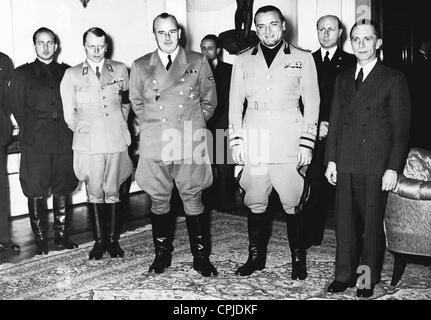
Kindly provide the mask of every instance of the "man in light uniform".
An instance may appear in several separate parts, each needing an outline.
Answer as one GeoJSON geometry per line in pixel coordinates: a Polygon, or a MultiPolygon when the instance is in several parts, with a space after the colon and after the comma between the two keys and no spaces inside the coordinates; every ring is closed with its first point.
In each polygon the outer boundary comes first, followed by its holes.
{"type": "Polygon", "coordinates": [[[137,184],[151,197],[151,215],[153,238],[156,256],[149,270],[160,274],[171,265],[172,242],[170,208],[171,191],[175,182],[183,202],[193,259],[193,268],[204,276],[217,275],[217,271],[210,261],[210,234],[208,216],[205,212],[201,199],[202,190],[210,186],[212,182],[211,166],[208,158],[205,137],[205,123],[212,115],[217,104],[216,86],[207,58],[198,52],[187,52],[178,45],[181,34],[176,18],[171,14],[163,13],[153,20],[153,29],[158,49],[134,61],[131,70],[130,96],[133,109],[140,120],[140,139],[139,160],[136,175],[137,184]]]}
{"type": "Polygon", "coordinates": [[[292,258],[292,279],[305,279],[307,275],[305,247],[298,218],[294,208],[298,206],[304,187],[304,181],[297,169],[310,163],[317,132],[317,125],[320,99],[316,69],[312,55],[308,52],[293,46],[282,39],[283,32],[286,28],[284,18],[279,9],[273,6],[264,6],[256,12],[254,21],[260,42],[257,46],[239,55],[234,64],[231,85],[229,118],[232,155],[235,162],[245,166],[239,183],[245,192],[244,203],[250,210],[248,218],[249,248],[248,261],[235,272],[243,277],[265,267],[267,234],[264,212],[268,204],[268,197],[274,186],[279,195],[286,214],[288,235],[292,258]],[[243,105],[246,98],[248,106],[242,121],[243,105]],[[300,98],[304,106],[303,115],[300,110],[300,98]]]}
{"type": "Polygon", "coordinates": [[[99,28],[91,28],[83,35],[83,42],[87,56],[84,62],[66,71],[60,87],[63,102],[64,118],[70,129],[74,131],[73,143],[74,157],[74,171],[79,180],[85,180],[95,243],[89,255],[90,259],[101,259],[107,250],[111,257],[123,257],[124,253],[119,244],[118,216],[119,188],[121,183],[129,177],[132,171],[132,163],[128,154],[127,147],[132,143],[126,120],[130,107],[128,96],[129,79],[127,67],[123,63],[104,58],[107,48],[105,32],[99,28]]]}

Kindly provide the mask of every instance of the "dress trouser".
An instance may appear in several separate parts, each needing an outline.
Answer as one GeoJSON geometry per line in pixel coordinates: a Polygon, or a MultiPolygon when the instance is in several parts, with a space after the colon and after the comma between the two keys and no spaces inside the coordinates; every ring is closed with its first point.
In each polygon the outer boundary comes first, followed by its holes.
{"type": "Polygon", "coordinates": [[[7,164],[6,160],[5,147],[4,145],[0,145],[0,242],[10,241],[9,225],[10,207],[10,194],[8,178],[7,171],[7,164]]]}
{"type": "Polygon", "coordinates": [[[371,274],[371,284],[377,284],[380,280],[381,270],[383,261],[384,247],[384,233],[383,226],[384,212],[387,196],[387,192],[381,191],[382,183],[382,179],[381,175],[375,175],[353,174],[337,172],[337,178],[335,208],[336,228],[336,240],[337,244],[336,255],[335,280],[345,283],[354,282],[358,266],[369,266],[371,274]]]}

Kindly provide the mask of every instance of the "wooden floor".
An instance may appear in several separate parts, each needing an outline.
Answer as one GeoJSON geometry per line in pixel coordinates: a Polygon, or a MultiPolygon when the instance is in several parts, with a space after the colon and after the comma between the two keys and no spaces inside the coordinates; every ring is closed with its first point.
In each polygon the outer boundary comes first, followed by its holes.
{"type": "MultiPolygon", "coordinates": [[[[21,246],[21,251],[19,254],[5,251],[0,252],[0,263],[16,263],[34,256],[35,247],[33,234],[31,228],[28,215],[15,217],[10,221],[11,229],[11,236],[12,240],[21,246]]],[[[123,221],[121,231],[126,232],[146,225],[150,223],[150,201],[148,196],[143,191],[130,195],[130,209],[128,209],[122,218],[123,221]]],[[[86,203],[82,205],[73,206],[70,224],[70,231],[71,237],[78,245],[87,242],[93,241],[93,237],[86,203]]],[[[52,229],[53,219],[53,215],[52,211],[48,211],[49,223],[49,230],[48,234],[49,244],[49,250],[54,252],[57,248],[54,244],[54,233],[52,229]]],[[[279,206],[271,204],[278,200],[276,194],[274,199],[273,194],[270,199],[270,206],[275,219],[283,219],[283,213],[278,210],[279,206]]],[[[247,210],[242,203],[241,194],[237,193],[237,210],[236,214],[242,216],[247,214],[247,210]]],[[[329,218],[327,222],[327,227],[332,227],[333,219],[329,218]]],[[[180,213],[178,215],[185,215],[180,213]]]]}

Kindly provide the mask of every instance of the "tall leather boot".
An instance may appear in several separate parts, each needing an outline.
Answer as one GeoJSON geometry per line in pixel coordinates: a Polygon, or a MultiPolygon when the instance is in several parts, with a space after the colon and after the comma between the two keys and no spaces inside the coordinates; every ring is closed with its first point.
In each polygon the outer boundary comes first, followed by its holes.
{"type": "Polygon", "coordinates": [[[205,212],[199,215],[192,216],[186,215],[186,223],[188,231],[191,251],[194,257],[193,262],[193,268],[197,271],[202,275],[206,277],[213,275],[217,276],[218,272],[209,259],[211,249],[210,248],[210,237],[209,218],[208,214],[205,212]]]}
{"type": "Polygon", "coordinates": [[[149,268],[149,272],[163,273],[165,269],[171,266],[172,255],[173,247],[172,243],[173,237],[172,232],[172,223],[173,217],[169,214],[165,214],[157,215],[151,212],[151,217],[153,240],[154,245],[155,249],[155,258],[153,262],[149,268]]]}
{"type": "Polygon", "coordinates": [[[296,279],[303,280],[307,278],[306,257],[306,245],[302,228],[301,227],[299,214],[298,213],[294,214],[286,214],[287,232],[292,261],[291,279],[296,280],[296,279]]]}
{"type": "Polygon", "coordinates": [[[247,260],[245,264],[238,268],[234,274],[242,276],[247,276],[258,270],[262,270],[265,268],[267,251],[267,243],[268,239],[267,228],[266,213],[258,214],[252,213],[249,209],[248,220],[248,226],[249,248],[249,255],[247,260]]]}
{"type": "Polygon", "coordinates": [[[106,245],[104,240],[105,238],[104,233],[103,218],[103,214],[102,210],[103,208],[103,204],[97,203],[89,203],[89,214],[93,232],[95,242],[89,254],[89,260],[93,259],[100,260],[103,256],[106,251],[106,245]]]}
{"type": "Polygon", "coordinates": [[[46,221],[44,199],[42,198],[28,198],[28,205],[31,228],[35,236],[36,250],[36,255],[48,254],[48,240],[46,236],[47,225],[46,221]]]}
{"type": "Polygon", "coordinates": [[[107,209],[105,213],[106,217],[106,233],[107,237],[106,242],[107,246],[107,250],[112,258],[119,257],[124,257],[124,252],[120,246],[118,241],[120,233],[118,222],[120,213],[118,209],[119,204],[115,203],[109,203],[105,204],[106,209],[107,209]]]}
{"type": "Polygon", "coordinates": [[[70,216],[71,212],[67,207],[67,195],[54,195],[53,198],[54,225],[53,226],[55,235],[54,242],[56,245],[61,247],[64,249],[71,249],[78,248],[77,244],[70,240],[68,232],[68,225],[70,220],[70,216]]]}

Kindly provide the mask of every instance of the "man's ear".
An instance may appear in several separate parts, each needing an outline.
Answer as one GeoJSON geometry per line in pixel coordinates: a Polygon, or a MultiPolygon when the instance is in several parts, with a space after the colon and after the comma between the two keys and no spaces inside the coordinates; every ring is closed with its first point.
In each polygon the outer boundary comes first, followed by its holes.
{"type": "Polygon", "coordinates": [[[216,51],[217,55],[220,55],[222,51],[222,49],[221,48],[217,48],[216,51]]]}
{"type": "Polygon", "coordinates": [[[181,36],[181,30],[182,29],[178,28],[178,37],[180,40],[181,36]]]}
{"type": "Polygon", "coordinates": [[[383,43],[382,39],[378,39],[376,43],[376,49],[380,49],[383,43]]]}

